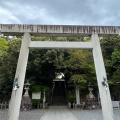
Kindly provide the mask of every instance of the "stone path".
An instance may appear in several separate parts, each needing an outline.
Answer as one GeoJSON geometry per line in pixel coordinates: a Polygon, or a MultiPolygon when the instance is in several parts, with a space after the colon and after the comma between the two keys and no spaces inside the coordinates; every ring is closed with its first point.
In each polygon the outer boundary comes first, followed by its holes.
{"type": "Polygon", "coordinates": [[[54,107],[51,108],[44,114],[40,120],[79,120],[65,107],[66,108],[62,107],[55,107],[53,108],[54,107]]]}

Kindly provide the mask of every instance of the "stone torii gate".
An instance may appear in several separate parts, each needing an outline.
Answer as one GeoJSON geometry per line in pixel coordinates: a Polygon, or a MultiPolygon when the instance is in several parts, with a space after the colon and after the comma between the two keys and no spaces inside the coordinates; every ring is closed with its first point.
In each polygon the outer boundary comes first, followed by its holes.
{"type": "Polygon", "coordinates": [[[28,58],[29,52],[29,48],[39,48],[43,49],[47,48],[51,48],[56,49],[54,48],[65,49],[71,48],[84,49],[92,49],[93,53],[94,62],[95,66],[97,79],[99,90],[101,101],[102,109],[104,120],[114,120],[113,109],[112,107],[110,94],[108,85],[107,80],[106,73],[104,65],[103,58],[99,41],[99,37],[110,36],[114,36],[119,34],[120,32],[120,27],[118,26],[82,26],[62,25],[36,25],[8,24],[0,24],[0,28],[1,32],[5,35],[16,36],[23,36],[21,46],[16,72],[15,76],[15,80],[19,80],[18,81],[19,88],[16,90],[13,89],[9,106],[8,119],[9,120],[18,120],[19,118],[19,114],[21,101],[23,88],[24,84],[26,69],[28,58]],[[91,42],[66,42],[44,41],[31,41],[31,36],[56,36],[65,37],[69,36],[76,37],[81,36],[86,37],[90,36],[91,38],[91,42]]]}

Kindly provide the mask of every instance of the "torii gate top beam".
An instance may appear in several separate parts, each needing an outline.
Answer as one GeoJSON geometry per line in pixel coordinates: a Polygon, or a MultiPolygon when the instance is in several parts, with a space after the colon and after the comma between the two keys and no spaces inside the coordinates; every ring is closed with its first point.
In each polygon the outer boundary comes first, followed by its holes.
{"type": "Polygon", "coordinates": [[[16,36],[23,35],[24,32],[29,32],[31,35],[36,36],[62,36],[60,37],[65,36],[65,37],[70,36],[81,36],[85,37],[89,36],[93,33],[97,33],[100,37],[109,36],[107,35],[112,36],[118,36],[116,35],[120,34],[120,26],[85,26],[69,25],[40,25],[24,24],[0,24],[0,32],[1,32],[5,35],[16,36]]]}

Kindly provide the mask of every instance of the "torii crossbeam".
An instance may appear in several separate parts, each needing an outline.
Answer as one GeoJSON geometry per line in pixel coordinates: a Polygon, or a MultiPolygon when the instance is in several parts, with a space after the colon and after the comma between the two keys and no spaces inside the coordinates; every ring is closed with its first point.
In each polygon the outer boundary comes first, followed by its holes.
{"type": "Polygon", "coordinates": [[[29,51],[30,48],[37,48],[46,49],[46,48],[57,49],[55,48],[64,49],[74,48],[81,49],[92,49],[93,53],[94,62],[95,66],[97,79],[100,96],[103,114],[104,120],[114,120],[113,111],[110,94],[108,85],[107,80],[105,68],[103,60],[103,58],[99,41],[99,37],[110,36],[116,36],[120,34],[120,26],[88,26],[60,25],[39,25],[19,24],[0,24],[0,32],[5,35],[14,36],[23,36],[22,41],[21,48],[18,61],[15,77],[16,78],[18,78],[18,83],[20,87],[15,91],[13,89],[12,93],[9,108],[8,120],[18,120],[19,118],[19,114],[21,101],[23,88],[26,70],[27,63],[28,59],[29,51]],[[31,36],[52,36],[67,37],[69,36],[76,37],[80,36],[85,37],[91,37],[91,41],[89,42],[68,42],[43,41],[31,41],[31,36]],[[102,84],[103,80],[105,83],[105,85],[102,84]]]}

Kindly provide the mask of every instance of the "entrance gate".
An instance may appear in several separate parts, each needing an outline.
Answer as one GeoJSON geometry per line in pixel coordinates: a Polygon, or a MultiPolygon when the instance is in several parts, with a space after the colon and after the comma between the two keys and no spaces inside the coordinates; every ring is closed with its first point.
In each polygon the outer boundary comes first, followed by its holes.
{"type": "Polygon", "coordinates": [[[107,81],[106,73],[103,60],[101,49],[99,41],[99,37],[110,36],[114,36],[119,34],[120,32],[120,27],[116,26],[83,26],[55,25],[31,25],[11,24],[0,24],[0,28],[1,32],[5,35],[11,35],[15,36],[18,35],[23,36],[21,46],[16,72],[15,76],[15,80],[19,80],[18,81],[19,88],[16,90],[13,89],[9,106],[8,120],[18,120],[19,118],[19,114],[21,101],[23,88],[24,84],[25,75],[29,52],[29,48],[51,48],[56,49],[54,48],[65,49],[73,48],[76,49],[92,49],[93,53],[94,62],[95,66],[97,79],[99,90],[102,108],[102,109],[104,120],[114,120],[113,111],[109,89],[107,81]],[[76,37],[81,36],[86,37],[90,36],[91,38],[91,42],[64,42],[38,41],[31,41],[31,36],[58,36],[62,37],[62,36],[66,37],[69,36],[76,37]]]}

